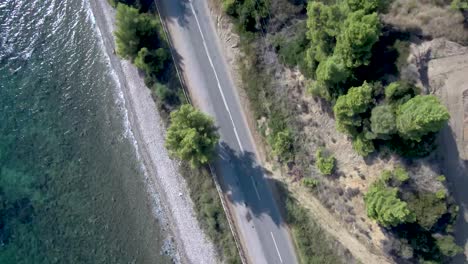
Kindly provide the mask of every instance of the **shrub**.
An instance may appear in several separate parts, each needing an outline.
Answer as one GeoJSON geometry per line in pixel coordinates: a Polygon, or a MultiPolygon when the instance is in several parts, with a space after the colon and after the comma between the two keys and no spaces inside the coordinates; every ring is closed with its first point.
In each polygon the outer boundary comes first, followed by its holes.
{"type": "Polygon", "coordinates": [[[446,181],[446,177],[444,175],[441,175],[437,176],[436,180],[440,182],[445,182],[446,181]]]}
{"type": "Polygon", "coordinates": [[[262,22],[268,15],[270,5],[268,0],[222,0],[222,6],[226,13],[237,19],[238,25],[241,29],[245,31],[249,31],[253,32],[262,28],[262,22]]]}
{"type": "Polygon", "coordinates": [[[158,83],[157,83],[153,86],[153,90],[157,97],[165,103],[172,106],[177,105],[180,103],[179,97],[178,97],[177,93],[170,89],[165,85],[158,83]]]}
{"type": "Polygon", "coordinates": [[[435,194],[438,199],[443,200],[446,198],[447,194],[445,189],[440,189],[442,190],[437,191],[435,194]]]}
{"type": "Polygon", "coordinates": [[[209,162],[213,154],[219,139],[213,120],[209,117],[191,106],[186,104],[181,106],[179,109],[171,113],[171,123],[167,131],[166,140],[166,146],[172,156],[173,155],[183,160],[189,161],[193,167],[205,164],[209,162]]]}
{"type": "Polygon", "coordinates": [[[384,227],[393,227],[405,223],[415,222],[414,215],[409,208],[407,203],[398,198],[398,189],[387,187],[383,181],[379,180],[371,185],[367,193],[365,194],[364,199],[366,205],[367,213],[370,218],[375,220],[384,227]]]}
{"type": "Polygon", "coordinates": [[[424,96],[418,95],[399,107],[397,115],[397,128],[400,135],[405,138],[419,142],[422,137],[432,132],[438,132],[447,122],[450,116],[446,108],[440,102],[437,97],[430,95],[426,95],[424,96]]]}
{"type": "Polygon", "coordinates": [[[318,149],[316,152],[316,165],[319,171],[324,175],[328,175],[332,174],[335,168],[335,165],[336,161],[333,155],[328,156],[326,155],[325,154],[323,149],[318,149]]]}
{"type": "Polygon", "coordinates": [[[436,244],[441,253],[446,256],[452,257],[463,252],[463,248],[455,244],[454,237],[452,236],[439,236],[441,237],[436,237],[436,244]]]}
{"type": "Polygon", "coordinates": [[[310,178],[303,178],[302,181],[302,183],[305,187],[312,188],[316,187],[319,183],[320,182],[316,179],[310,178]]]}
{"type": "Polygon", "coordinates": [[[273,135],[269,138],[269,142],[272,148],[273,152],[273,154],[277,156],[281,159],[287,161],[291,159],[292,157],[293,140],[294,140],[291,132],[288,128],[278,132],[273,135]]]}
{"type": "Polygon", "coordinates": [[[410,178],[408,173],[403,167],[399,166],[394,170],[393,174],[395,179],[395,180],[399,182],[399,183],[403,183],[407,182],[410,178]]]}
{"type": "Polygon", "coordinates": [[[391,102],[395,102],[404,103],[417,94],[417,88],[413,85],[407,82],[400,81],[398,82],[394,82],[389,84],[385,89],[385,96],[387,101],[391,102]]]}
{"type": "Polygon", "coordinates": [[[358,134],[353,140],[352,145],[354,150],[360,155],[364,157],[368,156],[370,154],[375,151],[375,148],[373,143],[372,140],[367,139],[362,133],[360,134],[358,134]]]}

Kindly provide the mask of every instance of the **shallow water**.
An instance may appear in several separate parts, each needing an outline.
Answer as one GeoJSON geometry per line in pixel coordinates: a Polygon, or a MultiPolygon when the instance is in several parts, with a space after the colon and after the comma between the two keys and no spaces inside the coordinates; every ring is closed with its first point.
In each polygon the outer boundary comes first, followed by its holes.
{"type": "Polygon", "coordinates": [[[124,101],[101,46],[87,0],[0,0],[0,263],[169,263],[169,258],[163,254],[161,249],[165,235],[156,216],[158,210],[157,197],[148,190],[143,167],[136,153],[133,136],[127,126],[124,101]]]}

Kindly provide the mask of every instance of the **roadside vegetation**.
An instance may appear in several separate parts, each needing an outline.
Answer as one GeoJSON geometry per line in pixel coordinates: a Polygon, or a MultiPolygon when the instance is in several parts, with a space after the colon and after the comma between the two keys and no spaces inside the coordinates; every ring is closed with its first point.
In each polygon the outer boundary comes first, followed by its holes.
{"type": "MultiPolygon", "coordinates": [[[[401,7],[411,2],[415,5],[408,13],[417,12],[419,2],[421,7],[444,12],[443,20],[458,19],[467,9],[461,1],[401,1],[370,0],[360,1],[348,0],[326,1],[299,0],[291,1],[278,1],[275,11],[280,13],[271,13],[271,2],[253,1],[218,0],[226,13],[231,16],[240,38],[240,48],[243,54],[239,62],[241,77],[259,131],[275,163],[284,166],[294,182],[298,179],[313,192],[323,181],[320,177],[307,177],[315,169],[323,175],[335,175],[340,164],[321,142],[318,146],[314,159],[304,147],[309,141],[299,131],[304,127],[297,119],[294,108],[302,107],[288,101],[288,95],[275,87],[274,79],[266,62],[271,63],[268,44],[272,46],[279,62],[288,67],[298,69],[306,79],[304,89],[326,108],[330,108],[331,116],[335,119],[337,130],[347,136],[355,152],[371,163],[376,157],[393,155],[400,159],[402,164],[389,171],[384,171],[378,181],[368,183],[368,191],[363,195],[368,217],[379,224],[384,232],[398,239],[385,251],[395,259],[420,263],[445,263],[463,250],[454,242],[453,225],[457,217],[458,208],[444,185],[445,177],[434,179],[441,188],[435,192],[419,185],[415,178],[423,177],[409,172],[404,168],[418,159],[429,156],[436,147],[436,135],[447,123],[450,117],[446,108],[435,95],[428,95],[413,83],[401,77],[400,71],[404,68],[409,52],[409,39],[416,31],[408,31],[404,28],[397,29],[387,24],[401,7]],[[284,27],[288,27],[287,32],[277,33],[284,27]]],[[[455,41],[465,43],[458,32],[462,21],[450,28],[445,24],[447,31],[434,34],[433,30],[419,22],[414,25],[421,28],[424,34],[438,36],[444,35],[455,41]]],[[[348,200],[358,195],[353,188],[347,188],[346,192],[340,191],[339,196],[349,196],[348,200]]],[[[294,233],[296,223],[289,219],[296,242],[309,230],[294,233]]],[[[305,254],[302,247],[298,246],[301,256],[305,254]]],[[[302,221],[314,221],[308,217],[302,221]]],[[[325,177],[332,182],[334,177],[325,177]]]]}
{"type": "Polygon", "coordinates": [[[172,156],[181,160],[181,166],[180,170],[190,189],[190,196],[195,204],[194,208],[197,214],[197,218],[209,239],[213,241],[220,259],[225,263],[236,264],[241,263],[238,251],[222,206],[214,181],[207,165],[213,156],[219,137],[213,121],[210,117],[189,105],[176,74],[175,65],[171,57],[168,41],[164,33],[160,20],[154,12],[154,1],[138,0],[109,0],[110,4],[117,8],[116,19],[117,28],[115,34],[117,47],[116,51],[119,56],[130,61],[144,73],[146,86],[152,91],[153,97],[162,115],[169,126],[166,135],[166,147],[172,156]]]}

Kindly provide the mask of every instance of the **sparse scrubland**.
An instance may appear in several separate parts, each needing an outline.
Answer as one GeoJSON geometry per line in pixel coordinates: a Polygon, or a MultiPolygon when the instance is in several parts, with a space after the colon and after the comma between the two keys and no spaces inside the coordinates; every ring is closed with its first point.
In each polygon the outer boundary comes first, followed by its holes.
{"type": "MultiPolygon", "coordinates": [[[[292,185],[300,182],[349,228],[356,237],[371,250],[400,262],[425,263],[444,263],[464,250],[454,242],[453,225],[457,217],[458,207],[451,196],[434,155],[437,135],[450,119],[448,110],[438,97],[429,94],[403,72],[410,52],[410,44],[435,37],[442,37],[467,45],[468,32],[466,28],[467,7],[464,1],[343,0],[327,1],[298,0],[254,1],[219,0],[224,11],[230,16],[239,36],[239,69],[241,80],[255,124],[269,153],[269,160],[293,178],[285,181],[292,185]]],[[[298,243],[299,254],[307,254],[307,246],[298,243]]],[[[291,221],[294,237],[305,235],[295,233],[295,222],[291,221]]]]}

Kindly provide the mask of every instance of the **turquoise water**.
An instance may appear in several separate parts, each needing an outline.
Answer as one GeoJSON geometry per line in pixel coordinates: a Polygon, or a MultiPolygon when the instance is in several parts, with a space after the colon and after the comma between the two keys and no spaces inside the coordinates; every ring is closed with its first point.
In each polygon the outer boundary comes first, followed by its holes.
{"type": "Polygon", "coordinates": [[[155,213],[154,197],[149,195],[141,163],[138,159],[133,142],[133,138],[127,127],[124,105],[95,31],[88,3],[84,0],[0,0],[0,263],[168,263],[168,257],[162,255],[163,234],[155,213]]]}

